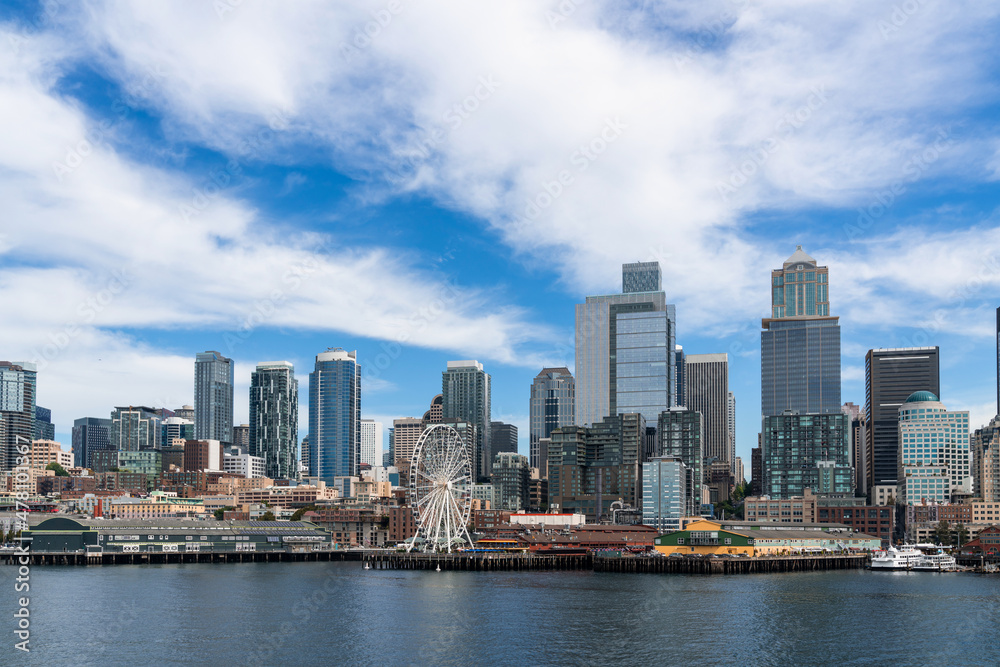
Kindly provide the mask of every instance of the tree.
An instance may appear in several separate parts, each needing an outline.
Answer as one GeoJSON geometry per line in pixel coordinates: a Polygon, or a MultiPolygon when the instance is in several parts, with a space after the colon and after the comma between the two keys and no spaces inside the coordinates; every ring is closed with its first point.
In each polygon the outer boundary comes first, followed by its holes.
{"type": "Polygon", "coordinates": [[[57,477],[68,477],[69,473],[57,462],[51,462],[46,466],[46,470],[54,470],[57,477]]]}
{"type": "Polygon", "coordinates": [[[946,544],[950,542],[950,527],[948,522],[941,520],[938,524],[934,531],[934,539],[939,544],[946,544]]]}
{"type": "Polygon", "coordinates": [[[269,510],[262,515],[260,519],[262,521],[275,521],[276,519],[274,513],[269,510]]]}
{"type": "Polygon", "coordinates": [[[236,509],[232,506],[225,506],[214,511],[214,515],[217,520],[223,520],[224,512],[236,509]]]}
{"type": "Polygon", "coordinates": [[[957,531],[956,536],[957,539],[956,546],[960,547],[964,544],[969,541],[969,532],[967,528],[962,523],[958,523],[956,527],[957,531]]]}
{"type": "Polygon", "coordinates": [[[305,513],[309,511],[314,511],[318,508],[314,505],[309,505],[295,511],[291,517],[291,521],[300,521],[305,513]]]}

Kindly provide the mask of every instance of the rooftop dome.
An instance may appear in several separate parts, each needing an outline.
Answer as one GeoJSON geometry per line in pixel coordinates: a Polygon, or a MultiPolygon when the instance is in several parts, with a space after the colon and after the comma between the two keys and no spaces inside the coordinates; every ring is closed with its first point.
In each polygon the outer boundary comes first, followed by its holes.
{"type": "Polygon", "coordinates": [[[929,391],[918,391],[913,393],[906,399],[905,403],[930,402],[939,402],[939,398],[929,391]]]}

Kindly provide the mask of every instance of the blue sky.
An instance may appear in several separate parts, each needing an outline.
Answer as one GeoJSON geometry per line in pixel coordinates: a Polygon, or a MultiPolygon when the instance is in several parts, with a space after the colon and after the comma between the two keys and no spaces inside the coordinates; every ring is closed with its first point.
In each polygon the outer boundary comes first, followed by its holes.
{"type": "Polygon", "coordinates": [[[193,402],[193,355],[213,348],[237,360],[237,420],[246,421],[249,373],[258,361],[292,360],[304,392],[314,355],[330,346],[354,349],[368,370],[362,412],[382,420],[423,414],[448,359],[480,359],[493,376],[493,417],[518,424],[525,454],[529,382],[543,365],[572,365],[573,306],[586,295],[619,291],[622,262],[660,260],[668,298],[677,305],[679,341],[689,353],[728,352],[737,404],[737,451],[747,458],[759,427],[759,328],[769,306],[769,273],[799,245],[830,269],[831,313],[842,317],[843,400],[864,404],[864,354],[869,348],[929,344],[941,346],[943,402],[951,409],[969,409],[977,426],[996,414],[995,309],[1000,303],[1000,134],[995,47],[1000,9],[989,3],[720,1],[685,3],[514,0],[487,5],[443,1],[420,7],[407,2],[213,2],[0,4],[0,304],[0,357],[40,364],[38,403],[52,409],[58,438],[67,446],[73,418],[107,415],[115,404],[177,405],[193,402]]]}

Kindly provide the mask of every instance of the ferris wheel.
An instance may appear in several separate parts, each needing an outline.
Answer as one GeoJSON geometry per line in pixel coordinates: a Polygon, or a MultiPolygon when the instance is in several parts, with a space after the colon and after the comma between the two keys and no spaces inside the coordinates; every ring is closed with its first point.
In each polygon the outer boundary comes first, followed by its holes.
{"type": "Polygon", "coordinates": [[[458,432],[446,424],[437,424],[429,427],[422,433],[415,448],[410,469],[408,498],[419,530],[406,547],[409,552],[416,546],[424,551],[451,551],[456,547],[472,544],[467,528],[471,510],[471,465],[465,443],[458,432]]]}

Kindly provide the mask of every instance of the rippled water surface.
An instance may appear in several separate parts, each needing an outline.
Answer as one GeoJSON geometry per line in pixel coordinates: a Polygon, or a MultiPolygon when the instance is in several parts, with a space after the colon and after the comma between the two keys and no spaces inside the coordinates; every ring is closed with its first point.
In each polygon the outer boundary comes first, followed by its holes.
{"type": "MultiPolygon", "coordinates": [[[[1000,575],[846,572],[735,576],[628,575],[561,572],[515,573],[365,571],[356,563],[262,563],[258,564],[33,568],[31,575],[31,655],[14,652],[13,622],[6,621],[0,664],[95,665],[186,664],[239,665],[526,665],[639,664],[744,665],[1000,665],[1000,575]]],[[[15,607],[14,569],[0,567],[0,608],[9,620],[15,607]]]]}

